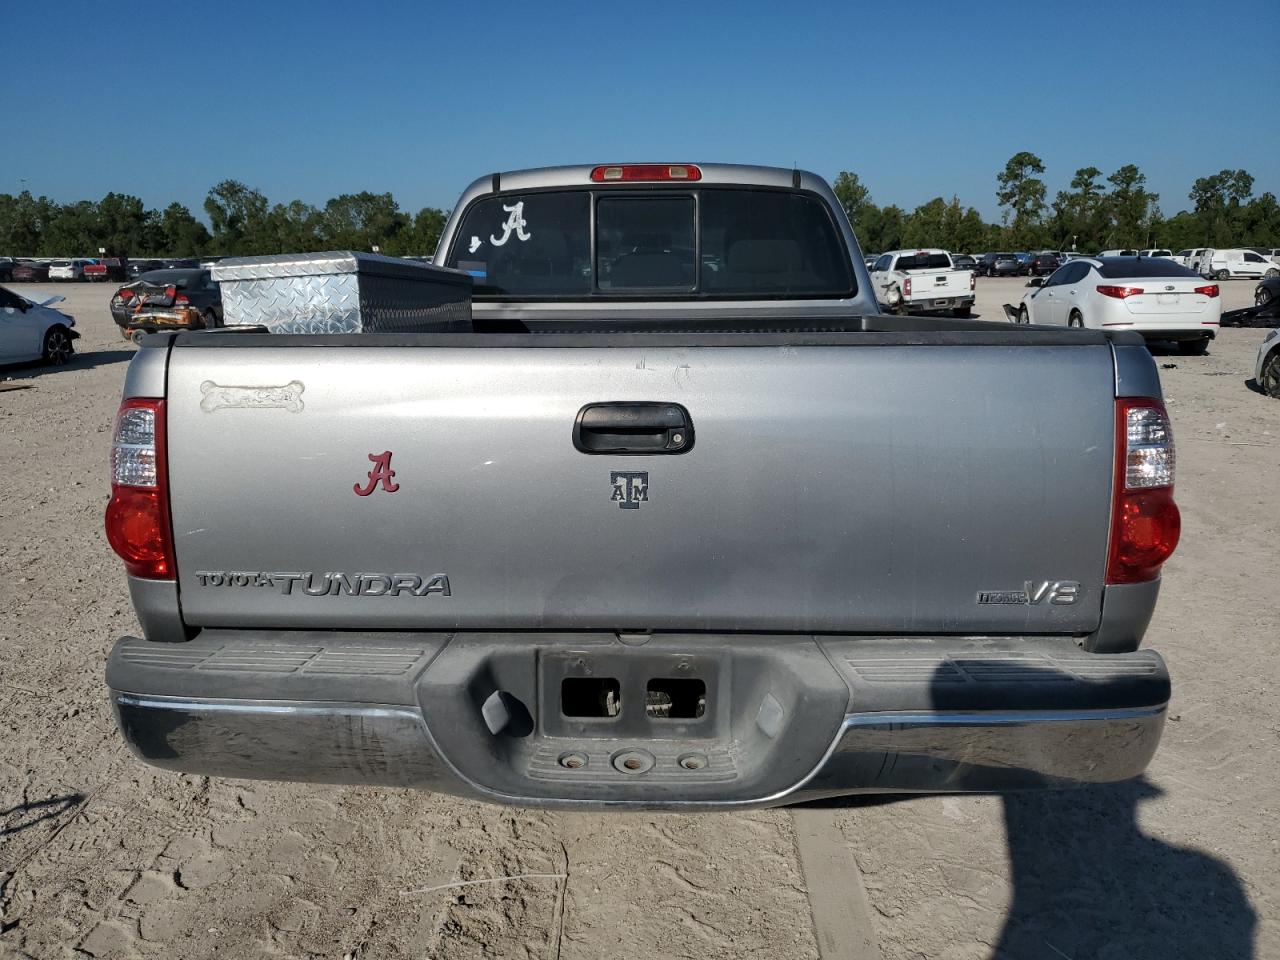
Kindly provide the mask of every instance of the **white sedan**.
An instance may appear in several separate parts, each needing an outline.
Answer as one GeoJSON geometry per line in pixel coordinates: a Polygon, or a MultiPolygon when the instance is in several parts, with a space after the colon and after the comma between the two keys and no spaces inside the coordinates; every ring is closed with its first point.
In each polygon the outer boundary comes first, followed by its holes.
{"type": "Polygon", "coordinates": [[[74,330],[75,320],[50,306],[65,298],[53,297],[38,304],[0,286],[0,364],[18,363],[41,360],[53,365],[64,365],[74,354],[74,342],[80,335],[74,330]]]}
{"type": "Polygon", "coordinates": [[[1151,341],[1177,341],[1183,354],[1203,354],[1219,330],[1222,305],[1219,287],[1167,258],[1127,257],[1081,258],[1068,262],[1043,281],[1034,278],[1016,313],[1017,322],[1136,331],[1151,341]]]}

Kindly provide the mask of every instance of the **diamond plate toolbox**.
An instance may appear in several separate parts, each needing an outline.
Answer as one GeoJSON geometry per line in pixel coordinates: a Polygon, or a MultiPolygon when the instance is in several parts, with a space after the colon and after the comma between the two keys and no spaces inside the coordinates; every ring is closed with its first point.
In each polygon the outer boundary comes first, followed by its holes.
{"type": "Polygon", "coordinates": [[[273,333],[309,334],[326,333],[427,333],[471,331],[472,277],[465,273],[415,261],[353,250],[224,259],[212,267],[212,278],[220,283],[225,326],[261,326],[273,333]]]}

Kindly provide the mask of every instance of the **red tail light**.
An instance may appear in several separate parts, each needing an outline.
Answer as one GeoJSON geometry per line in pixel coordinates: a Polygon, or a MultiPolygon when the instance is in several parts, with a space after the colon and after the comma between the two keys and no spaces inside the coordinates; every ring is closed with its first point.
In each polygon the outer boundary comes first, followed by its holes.
{"type": "Polygon", "coordinates": [[[1108,285],[1099,285],[1096,289],[1100,293],[1106,296],[1121,299],[1125,299],[1132,296],[1140,295],[1144,293],[1144,289],[1139,287],[1118,286],[1108,285]]]}
{"type": "Polygon", "coordinates": [[[903,292],[904,296],[910,296],[912,291],[912,281],[909,277],[904,279],[903,284],[903,292]]]}
{"type": "Polygon", "coordinates": [[[976,278],[975,274],[971,271],[970,280],[970,290],[973,291],[976,289],[976,278]]]}
{"type": "Polygon", "coordinates": [[[117,415],[112,446],[112,495],[105,514],[106,536],[112,548],[122,559],[129,574],[146,579],[171,580],[176,578],[168,492],[165,435],[165,405],[162,399],[134,398],[122,402],[117,415]]]}
{"type": "Polygon", "coordinates": [[[179,293],[174,296],[173,301],[174,305],[189,305],[190,301],[186,294],[179,293]]]}
{"type": "Polygon", "coordinates": [[[125,289],[120,289],[115,296],[123,301],[127,301],[133,297],[133,291],[125,289]]]}
{"type": "Polygon", "coordinates": [[[697,181],[701,179],[701,169],[695,165],[634,164],[626,165],[597,166],[591,171],[591,180],[596,182],[689,181],[697,181]]]}
{"type": "Polygon", "coordinates": [[[1218,285],[1214,284],[1194,288],[1195,293],[1204,295],[1211,298],[1217,298],[1220,294],[1220,290],[1218,285]]]}
{"type": "Polygon", "coordinates": [[[1162,564],[1174,553],[1180,535],[1180,514],[1173,498],[1175,452],[1170,425],[1163,403],[1153,398],[1121,398],[1116,403],[1116,462],[1113,493],[1112,522],[1106,582],[1112,584],[1147,582],[1158,578],[1162,564]]]}

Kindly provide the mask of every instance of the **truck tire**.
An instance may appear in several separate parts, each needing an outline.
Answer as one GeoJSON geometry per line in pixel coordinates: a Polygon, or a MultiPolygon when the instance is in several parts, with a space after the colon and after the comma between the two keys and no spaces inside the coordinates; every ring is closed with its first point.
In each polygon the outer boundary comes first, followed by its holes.
{"type": "Polygon", "coordinates": [[[138,328],[131,331],[129,338],[135,345],[140,346],[148,331],[138,328]]]}
{"type": "Polygon", "coordinates": [[[1259,381],[1259,386],[1266,395],[1273,398],[1280,399],[1280,350],[1272,350],[1263,365],[1259,381]]]}
{"type": "Polygon", "coordinates": [[[219,326],[215,313],[212,309],[206,309],[201,315],[201,320],[203,329],[213,329],[219,326]]]}
{"type": "Polygon", "coordinates": [[[1264,306],[1272,300],[1272,293],[1267,287],[1260,287],[1257,291],[1255,297],[1255,305],[1259,307],[1264,306]]]}
{"type": "Polygon", "coordinates": [[[1229,280],[1231,276],[1229,271],[1226,269],[1220,269],[1215,275],[1215,279],[1222,281],[1229,280]]]}
{"type": "Polygon", "coordinates": [[[1264,276],[1267,278],[1274,278],[1280,276],[1280,268],[1271,268],[1266,271],[1264,276]]]}

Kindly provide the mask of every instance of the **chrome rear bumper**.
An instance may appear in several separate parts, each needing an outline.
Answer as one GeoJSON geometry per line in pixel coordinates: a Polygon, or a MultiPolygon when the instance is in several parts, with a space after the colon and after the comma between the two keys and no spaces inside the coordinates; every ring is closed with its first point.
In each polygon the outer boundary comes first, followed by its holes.
{"type": "Polygon", "coordinates": [[[350,639],[271,641],[205,633],[193,644],[155,644],[126,638],[112,653],[109,681],[121,731],[140,758],[166,769],[220,776],[415,787],[521,806],[676,809],[724,809],[775,805],[853,793],[980,792],[1107,783],[1140,775],[1157,749],[1165,719],[1169,680],[1163,662],[1153,653],[1098,656],[1038,641],[1006,642],[787,638],[716,646],[714,638],[679,638],[651,652],[573,637],[500,653],[492,638],[443,640],[429,648],[380,643],[375,657],[384,665],[359,667],[350,639]],[[634,664],[640,678],[661,674],[669,648],[708,681],[707,716],[685,721],[626,716],[628,688],[625,675],[619,716],[582,720],[550,715],[544,701],[561,688],[555,661],[567,652],[570,671],[586,659],[613,675],[634,664]],[[405,685],[384,684],[385,702],[369,702],[371,670],[388,669],[394,663],[405,685]],[[306,699],[263,697],[264,683],[282,694],[307,692],[306,699]],[[623,755],[640,757],[642,769],[628,771],[618,760],[623,755]],[[227,696],[236,686],[254,696],[227,696]],[[521,689],[520,665],[530,668],[521,689]]]}

